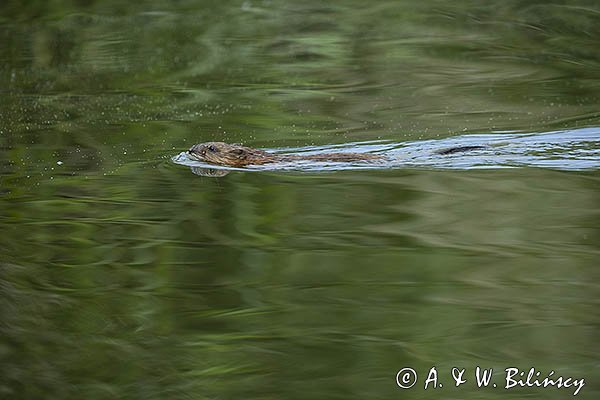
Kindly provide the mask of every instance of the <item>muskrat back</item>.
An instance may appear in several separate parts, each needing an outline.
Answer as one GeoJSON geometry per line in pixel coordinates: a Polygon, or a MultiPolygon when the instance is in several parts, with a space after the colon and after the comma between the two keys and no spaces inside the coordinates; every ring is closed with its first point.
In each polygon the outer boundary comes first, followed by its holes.
{"type": "Polygon", "coordinates": [[[360,153],[331,153],[307,155],[281,155],[236,144],[229,144],[222,142],[207,142],[192,146],[188,151],[188,155],[193,159],[204,162],[220,165],[235,167],[241,167],[249,165],[258,165],[283,161],[304,160],[322,161],[349,162],[368,161],[382,159],[383,157],[379,155],[360,153]]]}

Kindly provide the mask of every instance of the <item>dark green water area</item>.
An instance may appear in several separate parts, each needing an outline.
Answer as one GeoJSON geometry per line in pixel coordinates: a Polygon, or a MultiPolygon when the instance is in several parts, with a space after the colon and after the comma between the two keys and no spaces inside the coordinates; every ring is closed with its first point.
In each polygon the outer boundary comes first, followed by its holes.
{"type": "Polygon", "coordinates": [[[598,0],[502,1],[241,1],[4,0],[0,2],[0,398],[13,399],[563,399],[600,397],[600,6],[598,0]],[[232,171],[219,177],[198,175],[172,159],[195,143],[221,141],[262,148],[392,145],[398,162],[379,168],[317,168],[232,171]],[[499,151],[452,155],[434,162],[425,155],[430,143],[462,143],[463,138],[492,139],[499,151]],[[507,367],[542,378],[584,379],[585,384],[574,398],[575,387],[506,386],[507,367]],[[396,378],[402,368],[414,368],[419,380],[411,389],[401,389],[396,378]],[[494,370],[489,386],[477,388],[475,367],[494,370]],[[466,383],[456,387],[451,368],[465,369],[466,383]],[[437,388],[424,386],[433,366],[438,373],[437,388]]]}

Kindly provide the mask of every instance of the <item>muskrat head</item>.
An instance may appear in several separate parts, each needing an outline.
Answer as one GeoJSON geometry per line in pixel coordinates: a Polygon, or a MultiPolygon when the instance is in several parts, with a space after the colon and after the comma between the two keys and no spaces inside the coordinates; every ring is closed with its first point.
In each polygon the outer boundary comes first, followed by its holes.
{"type": "Polygon", "coordinates": [[[221,142],[207,142],[192,146],[188,151],[188,155],[193,159],[204,162],[220,165],[224,165],[238,167],[253,164],[260,164],[273,161],[273,156],[266,152],[235,144],[229,144],[221,142]]]}

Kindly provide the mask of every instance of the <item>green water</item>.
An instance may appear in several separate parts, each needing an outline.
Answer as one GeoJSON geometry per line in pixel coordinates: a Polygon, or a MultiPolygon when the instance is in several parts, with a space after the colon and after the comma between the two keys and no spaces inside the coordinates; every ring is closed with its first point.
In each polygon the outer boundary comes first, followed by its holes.
{"type": "Polygon", "coordinates": [[[324,145],[373,140],[413,141],[498,132],[536,133],[600,128],[600,7],[598,1],[346,1],[342,2],[228,1],[4,1],[0,5],[0,399],[35,399],[564,399],[573,398],[574,388],[504,388],[504,368],[513,367],[586,380],[577,398],[592,399],[600,395],[599,344],[600,176],[598,170],[560,171],[549,168],[450,170],[418,167],[367,171],[233,172],[221,178],[199,177],[169,159],[194,143],[217,140],[262,147],[324,145]],[[476,388],[474,367],[493,368],[498,387],[476,388]],[[413,389],[402,390],[395,382],[398,370],[413,367],[420,377],[413,389]],[[443,388],[423,390],[427,372],[435,365],[443,388]],[[468,382],[456,388],[450,374],[452,367],[465,368],[468,382]]]}

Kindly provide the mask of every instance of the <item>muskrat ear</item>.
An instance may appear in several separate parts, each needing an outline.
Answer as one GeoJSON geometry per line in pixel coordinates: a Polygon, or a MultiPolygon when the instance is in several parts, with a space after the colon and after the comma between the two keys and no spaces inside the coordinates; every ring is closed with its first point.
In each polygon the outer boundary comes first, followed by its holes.
{"type": "Polygon", "coordinates": [[[233,149],[232,152],[233,153],[237,155],[241,155],[244,154],[244,151],[245,150],[237,148],[239,149],[233,149]]]}

